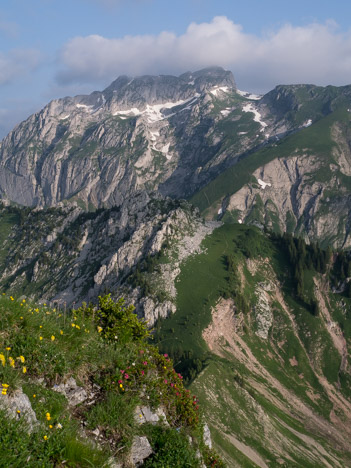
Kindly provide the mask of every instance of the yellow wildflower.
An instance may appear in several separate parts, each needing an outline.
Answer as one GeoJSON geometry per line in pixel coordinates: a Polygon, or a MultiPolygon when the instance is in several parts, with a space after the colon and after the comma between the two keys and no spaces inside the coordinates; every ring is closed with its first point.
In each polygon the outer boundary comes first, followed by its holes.
{"type": "Polygon", "coordinates": [[[55,336],[53,334],[51,337],[51,341],[54,341],[55,340],[55,336]]]}
{"type": "Polygon", "coordinates": [[[27,301],[24,299],[21,301],[24,303],[27,301]]]}
{"type": "Polygon", "coordinates": [[[36,394],[33,394],[33,398],[36,398],[36,394]]]}
{"type": "Polygon", "coordinates": [[[2,386],[3,387],[7,389],[9,386],[9,384],[7,384],[3,383],[2,386]]]}
{"type": "Polygon", "coordinates": [[[46,435],[44,435],[43,438],[45,441],[48,440],[48,436],[46,435]]]}
{"type": "Polygon", "coordinates": [[[11,347],[6,347],[7,352],[8,351],[11,350],[11,347]]]}
{"type": "Polygon", "coordinates": [[[13,301],[14,301],[14,299],[11,295],[10,297],[10,300],[13,301]]]}
{"type": "Polygon", "coordinates": [[[14,368],[15,366],[15,362],[13,358],[11,357],[9,357],[9,360],[10,366],[14,368]]]}
{"type": "Polygon", "coordinates": [[[22,363],[26,362],[25,361],[24,355],[23,357],[22,355],[17,358],[18,359],[22,362],[20,363],[22,363]]]}
{"type": "Polygon", "coordinates": [[[80,329],[80,326],[78,325],[75,326],[77,327],[75,328],[80,329]]]}
{"type": "Polygon", "coordinates": [[[39,328],[42,328],[42,325],[40,325],[39,328]]]}
{"type": "Polygon", "coordinates": [[[60,329],[60,334],[63,335],[63,331],[61,330],[60,329]]]}
{"type": "Polygon", "coordinates": [[[22,412],[19,410],[16,411],[18,415],[19,414],[22,412]]]}
{"type": "Polygon", "coordinates": [[[0,354],[0,360],[3,366],[5,366],[6,360],[5,361],[5,356],[2,354],[0,354]]]}
{"type": "Polygon", "coordinates": [[[100,333],[102,332],[102,327],[98,326],[97,329],[99,334],[100,333]]]}
{"type": "Polygon", "coordinates": [[[23,366],[22,371],[24,374],[25,372],[26,374],[27,370],[26,366],[23,366]]]}
{"type": "Polygon", "coordinates": [[[43,340],[43,337],[41,336],[38,338],[41,340],[43,340]]]}
{"type": "Polygon", "coordinates": [[[73,327],[77,326],[73,323],[71,323],[71,326],[73,327]]]}
{"type": "Polygon", "coordinates": [[[54,427],[51,425],[49,425],[49,428],[52,429],[54,427]]]}
{"type": "Polygon", "coordinates": [[[49,422],[51,420],[51,416],[49,412],[47,412],[46,414],[46,418],[49,422]]]}

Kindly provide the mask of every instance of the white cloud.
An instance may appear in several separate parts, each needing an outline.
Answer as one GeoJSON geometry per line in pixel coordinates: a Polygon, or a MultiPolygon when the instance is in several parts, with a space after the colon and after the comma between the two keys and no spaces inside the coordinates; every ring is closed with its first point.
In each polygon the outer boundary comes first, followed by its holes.
{"type": "Polygon", "coordinates": [[[37,50],[33,49],[15,49],[6,53],[0,52],[0,85],[10,82],[26,73],[35,69],[39,64],[40,58],[40,54],[37,50]]]}
{"type": "Polygon", "coordinates": [[[240,25],[223,16],[216,17],[209,23],[191,23],[184,34],[178,36],[171,32],[164,31],[157,35],[144,35],[110,39],[97,35],[72,38],[62,49],[60,55],[61,68],[57,76],[59,83],[108,83],[121,74],[132,75],[166,73],[181,73],[187,70],[194,70],[213,65],[219,65],[232,70],[240,86],[245,86],[251,90],[266,91],[280,83],[309,83],[342,85],[351,81],[351,34],[339,32],[336,24],[330,21],[324,24],[314,23],[300,28],[288,24],[275,31],[259,36],[245,33],[240,25]]]}

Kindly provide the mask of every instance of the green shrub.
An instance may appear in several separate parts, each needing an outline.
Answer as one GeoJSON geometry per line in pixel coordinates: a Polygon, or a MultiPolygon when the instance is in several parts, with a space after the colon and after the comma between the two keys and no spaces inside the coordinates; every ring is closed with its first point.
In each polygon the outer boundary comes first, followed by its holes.
{"type": "Polygon", "coordinates": [[[195,449],[189,443],[186,435],[182,431],[178,431],[174,429],[167,429],[159,427],[154,427],[150,429],[150,434],[151,442],[154,452],[144,463],[144,468],[175,468],[189,467],[193,468],[200,467],[200,462],[197,458],[195,449]]]}
{"type": "Polygon", "coordinates": [[[89,315],[93,315],[100,328],[101,335],[107,342],[118,342],[118,344],[125,344],[133,340],[140,341],[146,338],[149,334],[146,324],[138,318],[134,312],[135,308],[133,305],[125,306],[125,300],[122,298],[115,302],[111,299],[111,294],[104,296],[98,296],[99,303],[97,309],[92,306],[88,306],[84,305],[75,312],[78,314],[89,315]]]}

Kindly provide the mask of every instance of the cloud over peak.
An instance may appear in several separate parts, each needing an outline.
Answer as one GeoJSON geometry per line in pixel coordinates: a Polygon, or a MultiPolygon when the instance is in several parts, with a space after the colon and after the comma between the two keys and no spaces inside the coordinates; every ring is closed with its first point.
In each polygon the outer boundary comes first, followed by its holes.
{"type": "Polygon", "coordinates": [[[245,33],[240,25],[223,16],[218,16],[208,23],[191,23],[184,34],[179,35],[166,31],[154,35],[127,36],[120,38],[107,38],[97,35],[91,35],[84,37],[75,37],[65,44],[60,53],[60,69],[56,77],[60,84],[79,83],[107,84],[121,74],[131,75],[181,73],[187,70],[193,70],[216,64],[232,70],[239,84],[260,91],[265,91],[280,83],[292,83],[303,82],[341,85],[351,81],[351,34],[339,33],[336,23],[328,22],[324,24],[314,23],[306,26],[295,27],[289,24],[283,26],[278,30],[259,36],[245,33]]]}

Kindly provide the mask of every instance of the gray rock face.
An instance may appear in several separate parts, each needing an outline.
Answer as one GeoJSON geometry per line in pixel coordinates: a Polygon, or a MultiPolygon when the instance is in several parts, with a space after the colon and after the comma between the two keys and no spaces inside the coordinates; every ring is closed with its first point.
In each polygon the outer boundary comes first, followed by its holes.
{"type": "Polygon", "coordinates": [[[123,203],[121,207],[101,210],[95,213],[85,213],[76,208],[53,209],[47,210],[36,209],[28,213],[25,226],[16,226],[8,240],[9,252],[0,275],[0,284],[10,281],[9,288],[20,287],[26,292],[26,280],[30,277],[30,296],[34,299],[43,299],[62,309],[70,305],[80,306],[81,302],[96,301],[97,296],[111,292],[115,299],[123,296],[127,303],[138,304],[137,312],[151,327],[159,317],[166,317],[175,311],[176,294],[175,281],[180,269],[180,263],[187,257],[200,250],[201,241],[220,223],[203,223],[196,210],[184,201],[175,201],[158,196],[152,198],[145,192],[140,192],[123,203]],[[161,252],[168,262],[158,264],[148,272],[144,262],[157,259],[161,252]]]}
{"type": "MultiPolygon", "coordinates": [[[[164,76],[120,77],[102,92],[94,92],[90,95],[54,100],[39,112],[20,124],[0,143],[0,200],[30,206],[55,206],[61,203],[78,205],[84,208],[121,206],[141,191],[154,191],[176,198],[189,197],[215,178],[222,172],[264,146],[276,147],[279,140],[288,135],[300,132],[337,110],[348,106],[351,98],[351,87],[325,88],[308,85],[278,86],[262,98],[237,90],[232,74],[217,66],[192,73],[188,72],[178,77],[164,76]]],[[[351,221],[347,213],[348,198],[347,179],[351,173],[350,139],[347,132],[347,119],[344,115],[330,121],[332,144],[326,143],[327,158],[319,154],[325,150],[306,151],[301,147],[256,170],[254,174],[257,180],[273,179],[264,191],[273,197],[265,197],[262,219],[255,218],[255,224],[271,227],[275,222],[282,229],[294,228],[299,235],[303,230],[309,235],[326,239],[338,246],[349,245],[348,230],[351,221]],[[342,222],[342,227],[328,223],[334,211],[342,222]],[[329,189],[334,192],[330,204],[325,195],[329,189]],[[321,174],[323,165],[329,167],[329,176],[321,174]],[[318,177],[312,177],[311,173],[319,173],[318,177]]],[[[227,195],[233,193],[228,181],[228,191],[222,199],[222,212],[227,207],[240,211],[245,222],[251,216],[260,188],[251,184],[231,198],[227,195]]],[[[102,282],[104,267],[96,278],[97,283],[102,282]]],[[[123,264],[123,259],[117,257],[115,262],[123,264]]]]}
{"type": "MultiPolygon", "coordinates": [[[[210,68],[192,74],[188,73],[179,77],[169,76],[145,76],[134,78],[120,77],[102,92],[95,92],[90,95],[54,100],[43,109],[18,126],[0,143],[0,198],[29,206],[55,205],[64,200],[78,202],[86,207],[94,207],[121,205],[131,194],[140,189],[155,189],[163,183],[163,194],[173,190],[166,182],[175,170],[185,165],[188,172],[190,152],[193,168],[189,178],[195,178],[194,170],[206,163],[208,155],[201,155],[203,139],[213,119],[209,114],[213,105],[210,97],[212,89],[225,89],[227,93],[235,93],[236,87],[232,73],[219,68],[210,68]]],[[[180,183],[183,187],[179,194],[186,191],[187,184],[180,183]]]]}
{"type": "Polygon", "coordinates": [[[64,395],[67,399],[70,406],[76,406],[81,403],[87,400],[89,395],[87,391],[82,387],[78,386],[74,378],[70,377],[66,382],[53,386],[53,390],[64,395]]]}
{"type": "Polygon", "coordinates": [[[255,290],[255,294],[257,298],[257,303],[255,307],[255,317],[257,326],[256,335],[263,339],[268,339],[269,331],[273,323],[273,314],[271,310],[270,303],[270,297],[268,293],[271,289],[270,283],[268,282],[259,285],[255,290]]]}
{"type": "Polygon", "coordinates": [[[153,451],[151,446],[148,440],[145,436],[140,437],[136,436],[137,437],[134,437],[132,446],[131,451],[131,459],[135,467],[136,466],[137,467],[142,465],[145,459],[151,455],[153,451]]]}
{"type": "Polygon", "coordinates": [[[9,395],[2,395],[0,399],[0,405],[6,412],[11,418],[16,419],[23,418],[28,426],[28,430],[31,432],[38,423],[35,412],[32,408],[30,401],[27,395],[23,393],[22,389],[17,389],[13,394],[9,395]]]}
{"type": "MultiPolygon", "coordinates": [[[[331,166],[331,176],[328,180],[320,181],[313,175],[326,166],[319,157],[308,154],[300,154],[289,157],[276,159],[258,169],[252,174],[258,182],[245,185],[237,192],[230,197],[226,208],[230,211],[236,210],[239,219],[244,222],[255,222],[262,226],[293,232],[299,235],[303,234],[312,239],[321,239],[329,242],[336,247],[347,247],[351,246],[349,208],[351,197],[347,190],[338,180],[337,167],[331,166]]],[[[346,159],[344,153],[338,153],[342,159],[344,171],[348,170],[347,162],[351,160],[351,152],[346,159]]]]}
{"type": "Polygon", "coordinates": [[[205,423],[204,428],[204,442],[207,447],[211,449],[212,448],[212,444],[211,435],[209,427],[207,423],[205,423]]]}
{"type": "Polygon", "coordinates": [[[165,413],[162,408],[157,408],[157,409],[153,411],[150,407],[144,406],[138,406],[135,410],[135,421],[139,424],[143,424],[148,423],[155,424],[160,422],[161,420],[165,425],[169,425],[167,421],[165,413]]]}

